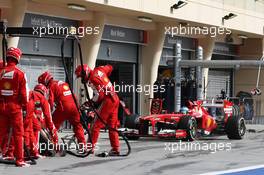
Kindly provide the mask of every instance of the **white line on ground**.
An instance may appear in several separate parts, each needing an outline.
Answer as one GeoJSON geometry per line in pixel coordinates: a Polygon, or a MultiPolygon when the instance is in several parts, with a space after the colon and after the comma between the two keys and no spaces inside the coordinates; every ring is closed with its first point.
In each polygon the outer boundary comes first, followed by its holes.
{"type": "Polygon", "coordinates": [[[240,172],[243,171],[252,170],[260,168],[264,168],[264,167],[263,163],[262,165],[251,166],[247,167],[234,169],[222,171],[208,172],[210,173],[198,174],[201,175],[216,175],[228,173],[240,172]]]}

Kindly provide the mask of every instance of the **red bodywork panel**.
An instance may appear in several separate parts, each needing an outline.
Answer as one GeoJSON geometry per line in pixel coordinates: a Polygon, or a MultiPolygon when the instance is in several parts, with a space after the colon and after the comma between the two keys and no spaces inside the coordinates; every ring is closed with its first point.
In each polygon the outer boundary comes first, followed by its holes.
{"type": "Polygon", "coordinates": [[[180,118],[183,115],[181,114],[153,114],[155,115],[145,116],[140,117],[139,121],[141,122],[145,121],[149,121],[149,123],[152,127],[152,134],[153,136],[157,136],[158,133],[157,132],[155,129],[156,124],[157,122],[164,123],[177,124],[179,122],[180,118]]]}
{"type": "Polygon", "coordinates": [[[169,133],[159,134],[158,136],[162,138],[170,138],[183,139],[187,137],[187,134],[185,130],[177,129],[175,133],[169,133]]]}

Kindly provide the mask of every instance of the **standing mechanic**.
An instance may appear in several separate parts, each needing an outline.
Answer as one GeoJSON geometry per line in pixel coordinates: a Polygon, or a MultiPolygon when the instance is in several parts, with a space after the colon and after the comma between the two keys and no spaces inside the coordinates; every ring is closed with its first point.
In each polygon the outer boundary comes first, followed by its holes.
{"type": "Polygon", "coordinates": [[[52,118],[55,126],[57,130],[59,129],[61,125],[65,120],[69,120],[70,123],[73,127],[74,132],[79,144],[80,147],[85,146],[86,142],[84,136],[84,131],[80,122],[80,114],[76,106],[71,92],[68,84],[62,81],[60,81],[54,80],[53,76],[48,72],[45,72],[39,76],[38,79],[38,83],[40,83],[46,86],[49,90],[49,101],[51,109],[51,112],[56,105],[56,109],[52,115],[52,118]]]}
{"type": "MultiPolygon", "coordinates": [[[[21,49],[12,47],[7,50],[7,66],[1,67],[0,70],[0,142],[7,139],[3,139],[8,135],[10,127],[12,128],[14,138],[15,150],[16,166],[23,167],[27,167],[30,165],[24,162],[23,137],[24,132],[23,127],[23,120],[22,109],[25,110],[28,102],[28,95],[27,82],[26,77],[24,72],[19,69],[16,65],[18,64],[22,54],[21,49]]],[[[0,145],[5,145],[4,143],[0,145]]]]}
{"type": "MultiPolygon", "coordinates": [[[[98,67],[93,70],[89,69],[88,65],[84,65],[83,69],[85,70],[84,80],[93,90],[94,95],[92,99],[96,104],[100,104],[99,108],[97,109],[100,116],[111,128],[117,128],[118,122],[118,115],[119,99],[117,94],[115,93],[114,88],[108,77],[109,77],[113,69],[111,65],[102,66],[98,67]]],[[[109,156],[119,156],[119,148],[120,146],[119,141],[119,137],[118,132],[113,130],[109,129],[109,136],[112,149],[109,153],[109,156]]],[[[100,120],[96,120],[96,121],[93,127],[92,134],[92,141],[94,145],[97,143],[100,131],[100,129],[104,127],[104,124],[100,120]]],[[[78,78],[82,77],[82,67],[81,65],[76,68],[75,73],[78,78]]]]}

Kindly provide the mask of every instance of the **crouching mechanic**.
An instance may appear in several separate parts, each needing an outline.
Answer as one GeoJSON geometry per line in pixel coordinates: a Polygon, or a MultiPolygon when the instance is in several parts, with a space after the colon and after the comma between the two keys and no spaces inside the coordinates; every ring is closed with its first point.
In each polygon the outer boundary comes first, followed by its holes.
{"type": "Polygon", "coordinates": [[[68,84],[62,81],[60,81],[54,80],[53,76],[48,72],[45,72],[39,76],[38,79],[38,83],[40,83],[46,86],[49,90],[49,103],[52,111],[54,107],[56,108],[53,114],[52,115],[52,119],[55,126],[57,130],[59,129],[62,123],[66,120],[68,120],[73,127],[73,130],[78,141],[80,147],[85,146],[86,142],[84,136],[84,131],[80,122],[80,114],[76,106],[71,92],[68,84]]]}
{"type": "MultiPolygon", "coordinates": [[[[51,137],[51,140],[53,144],[57,144],[58,143],[58,139],[57,130],[52,120],[51,112],[49,103],[47,99],[46,99],[48,91],[46,87],[42,84],[38,84],[34,87],[34,91],[31,91],[31,97],[34,102],[33,125],[33,131],[35,139],[34,146],[38,149],[39,137],[41,129],[45,129],[47,128],[51,137]]],[[[42,156],[37,155],[40,157],[42,156]]]]}
{"type": "MultiPolygon", "coordinates": [[[[28,167],[30,164],[25,163],[24,159],[23,138],[24,131],[23,126],[23,122],[22,109],[25,110],[28,102],[28,93],[26,77],[24,72],[19,69],[16,65],[18,64],[21,57],[22,53],[20,49],[11,47],[7,51],[7,65],[0,68],[0,142],[7,141],[6,136],[9,135],[10,128],[12,128],[12,133],[14,140],[15,149],[14,152],[16,160],[16,166],[23,167],[28,167]]],[[[2,147],[2,151],[6,149],[2,147]]],[[[1,146],[6,145],[2,143],[1,146]]],[[[7,155],[3,155],[4,158],[7,155]]]]}
{"type": "MultiPolygon", "coordinates": [[[[119,100],[118,96],[115,92],[113,87],[108,77],[109,77],[113,69],[111,65],[101,66],[96,68],[92,70],[85,64],[83,68],[85,72],[84,80],[93,90],[94,95],[92,99],[95,103],[100,105],[97,110],[100,116],[111,128],[117,128],[118,122],[118,114],[119,100]]],[[[109,156],[119,156],[119,148],[120,146],[119,141],[119,137],[118,132],[110,129],[109,132],[110,143],[112,148],[109,153],[109,156]]],[[[94,147],[98,140],[100,129],[104,127],[104,125],[98,118],[93,126],[92,133],[92,140],[94,147]]],[[[77,78],[82,77],[82,69],[81,65],[76,68],[75,73],[77,78]]]]}

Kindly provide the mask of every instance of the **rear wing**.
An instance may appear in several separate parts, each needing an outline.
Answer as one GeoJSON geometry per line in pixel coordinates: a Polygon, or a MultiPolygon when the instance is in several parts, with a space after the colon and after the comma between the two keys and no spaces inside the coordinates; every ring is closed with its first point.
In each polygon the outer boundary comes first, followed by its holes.
{"type": "Polygon", "coordinates": [[[203,100],[195,101],[188,104],[191,104],[192,106],[196,106],[211,107],[223,107],[225,108],[233,106],[234,103],[231,101],[227,100],[223,100],[207,99],[208,100],[203,100]]]}

